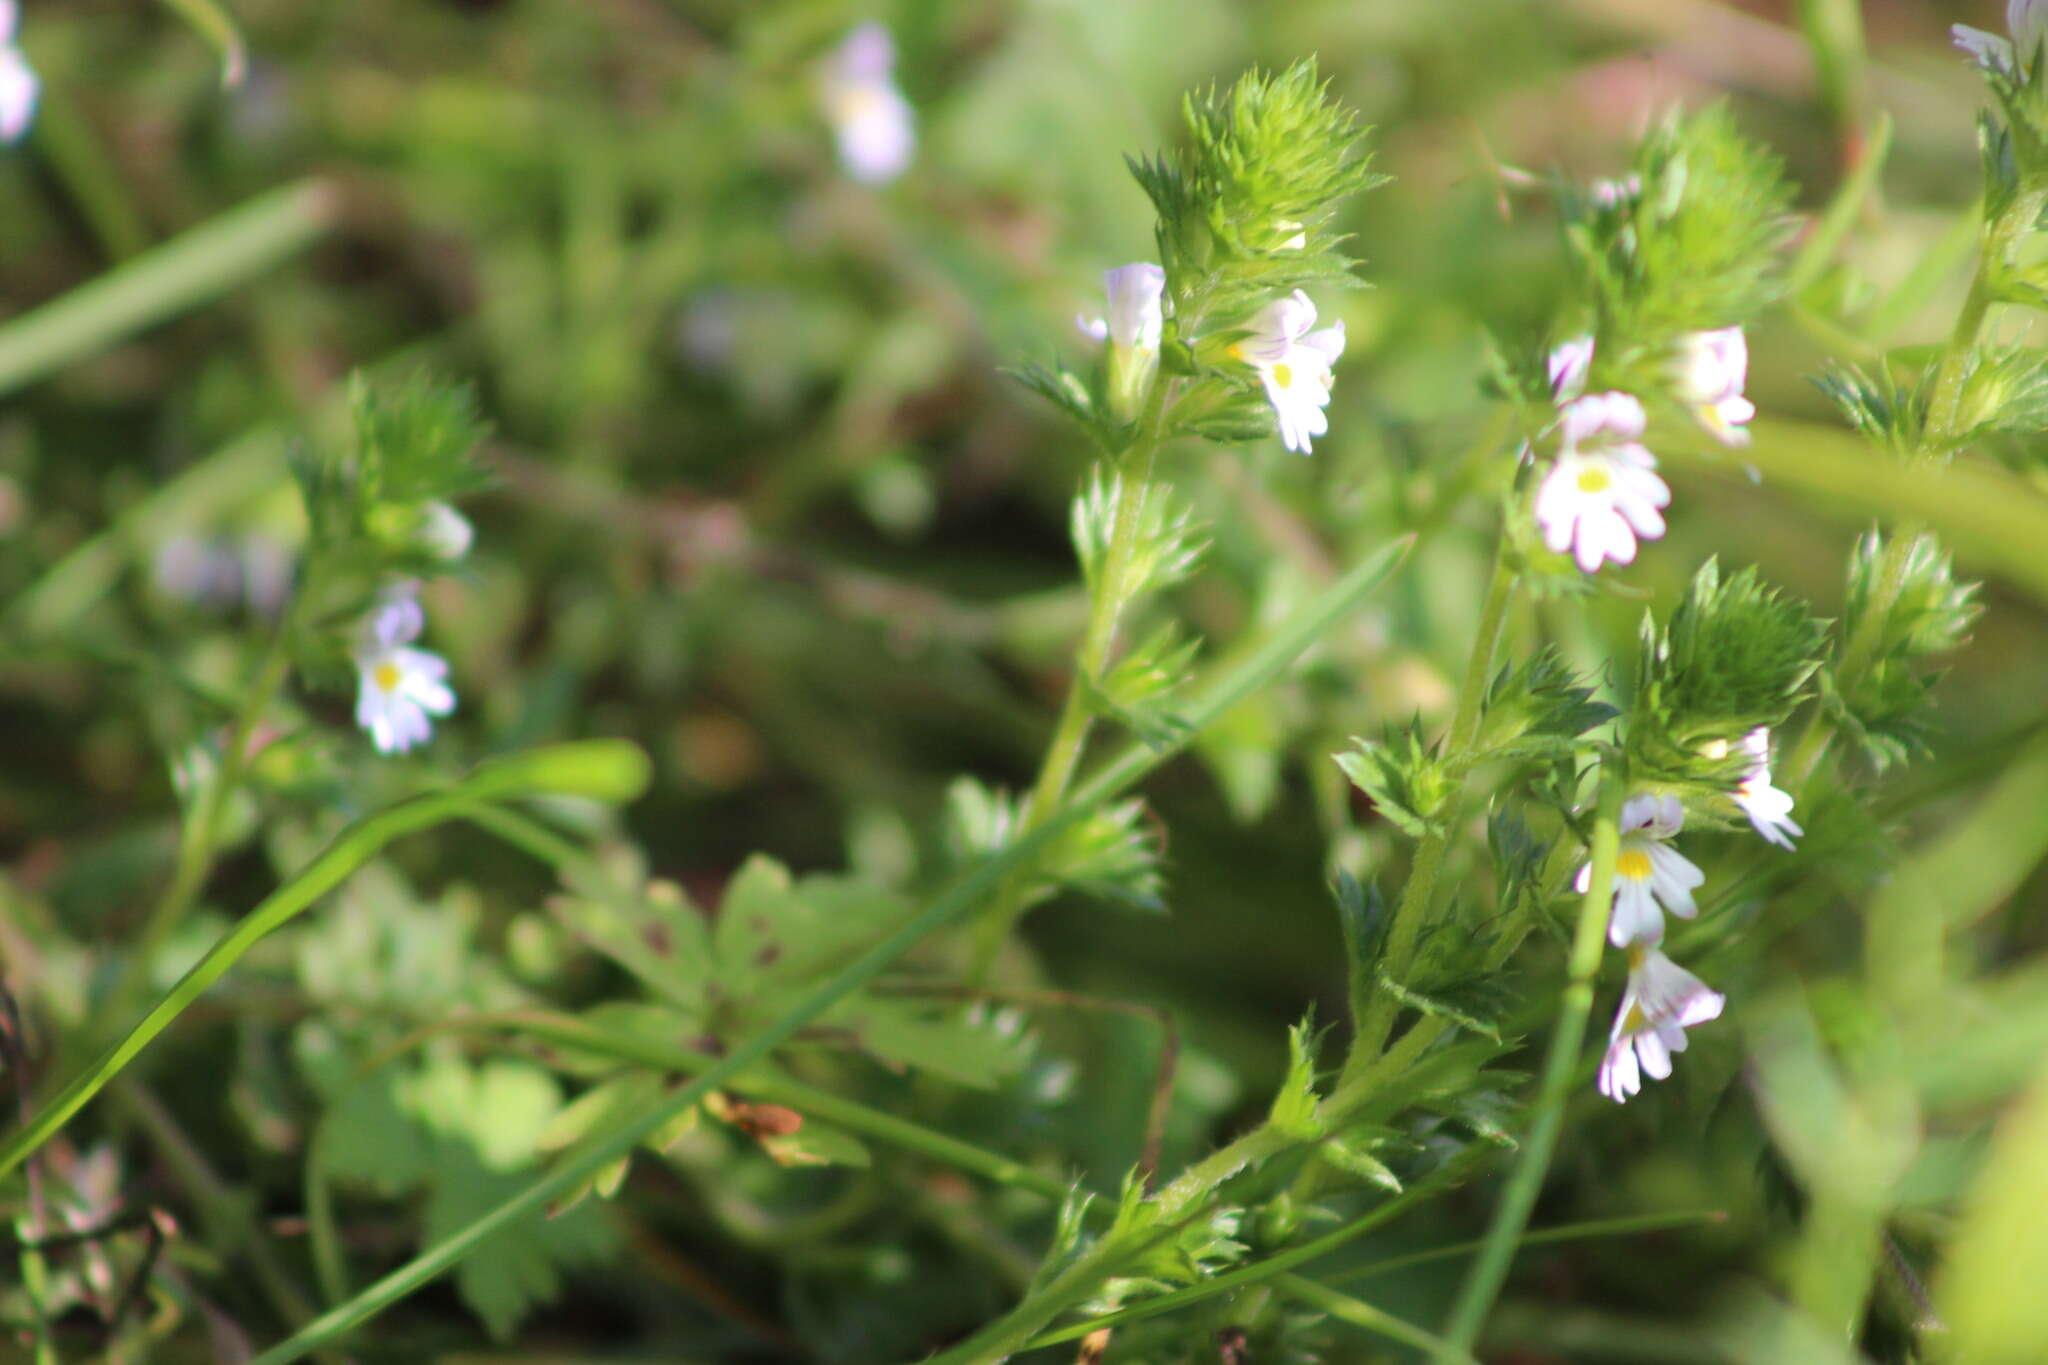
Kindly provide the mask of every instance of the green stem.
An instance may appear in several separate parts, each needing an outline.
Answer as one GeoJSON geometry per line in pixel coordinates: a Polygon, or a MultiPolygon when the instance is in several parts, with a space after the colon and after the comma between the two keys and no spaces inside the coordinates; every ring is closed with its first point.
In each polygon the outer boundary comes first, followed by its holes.
{"type": "Polygon", "coordinates": [[[339,217],[340,199],[335,187],[322,180],[306,180],[265,193],[0,326],[0,394],[12,392],[245,283],[301,251],[326,234],[339,217]]]}
{"type": "MultiPolygon", "coordinates": [[[[1728,1219],[1725,1210],[1707,1210],[1678,1213],[1641,1215],[1603,1220],[1595,1220],[1524,1233],[1518,1240],[1518,1249],[1720,1223],[1728,1219]]],[[[1364,1279],[1443,1260],[1454,1259],[1485,1248],[1486,1240],[1482,1238],[1391,1258],[1350,1269],[1326,1278],[1332,1284],[1364,1279]]]]}
{"type": "MultiPolygon", "coordinates": [[[[1483,716],[1483,704],[1518,577],[1509,562],[1505,533],[1497,547],[1492,572],[1442,758],[1456,785],[1446,808],[1455,813],[1468,769],[1465,762],[1477,736],[1483,716]]],[[[1422,837],[1389,932],[1382,959],[1388,972],[1399,977],[1409,965],[1441,875],[1455,818],[1447,818],[1440,829],[1422,837]]],[[[1400,1006],[1389,993],[1377,994],[1365,1017],[1357,1023],[1357,1031],[1343,1069],[1342,1080],[1355,1075],[1381,1052],[1400,1006]]]]}
{"type": "MultiPolygon", "coordinates": [[[[1188,1287],[1145,1300],[1129,1308],[1050,1331],[1024,1342],[1018,1349],[1037,1349],[1077,1339],[1099,1330],[1172,1312],[1221,1294],[1264,1283],[1330,1253],[1385,1224],[1461,1181],[1489,1152],[1484,1145],[1474,1144],[1423,1180],[1338,1229],[1256,1263],[1233,1270],[1188,1287]]],[[[927,1365],[958,1365],[992,1358],[984,1354],[966,1354],[963,1346],[932,1359],[927,1365]]]]}
{"type": "MultiPolygon", "coordinates": [[[[1026,830],[1051,817],[1064,797],[1079,766],[1094,718],[1088,690],[1099,683],[1110,659],[1122,614],[1141,587],[1126,581],[1142,529],[1144,508],[1152,493],[1152,472],[1164,433],[1168,382],[1154,384],[1138,424],[1139,439],[1118,461],[1117,492],[1110,538],[1090,590],[1089,616],[1060,714],[1024,811],[1026,830]]],[[[1025,909],[1026,886],[1021,876],[1008,885],[976,927],[973,954],[965,979],[971,986],[985,983],[995,960],[1025,909]]]]}
{"type": "MultiPolygon", "coordinates": [[[[1610,768],[1604,772],[1592,837],[1590,882],[1582,901],[1569,960],[1569,975],[1539,1087],[1535,1121],[1494,1215],[1479,1255],[1463,1282],[1444,1335],[1451,1347],[1470,1351],[1499,1293],[1541,1187],[1561,1129],[1565,1103],[1587,1027],[1605,936],[1619,841],[1619,814],[1624,792],[1619,776],[1610,768]]],[[[1435,1358],[1438,1365],[1458,1358],[1442,1351],[1435,1358]]]]}
{"type": "Polygon", "coordinates": [[[0,1144],[0,1177],[37,1150],[259,941],[317,901],[393,840],[469,814],[487,803],[538,794],[575,795],[612,803],[631,799],[645,787],[649,763],[639,749],[620,741],[590,741],[553,746],[489,762],[447,789],[408,800],[351,824],[311,863],[236,923],[121,1040],[76,1076],[29,1121],[0,1144]]]}
{"type": "Polygon", "coordinates": [[[1454,1362],[1458,1365],[1478,1365],[1474,1357],[1442,1340],[1426,1330],[1327,1286],[1294,1274],[1282,1274],[1273,1279],[1274,1288],[1282,1294],[1306,1304],[1336,1319],[1409,1346],[1434,1353],[1435,1358],[1454,1362]]]}
{"type": "MultiPolygon", "coordinates": [[[[1157,750],[1134,744],[1078,788],[1054,814],[961,875],[914,917],[822,983],[774,1023],[736,1046],[729,1054],[641,1116],[620,1125],[599,1142],[564,1160],[552,1171],[258,1357],[250,1365],[282,1365],[343,1336],[462,1262],[483,1240],[584,1182],[717,1088],[735,1081],[844,997],[880,973],[927,936],[985,905],[990,895],[1040,855],[1055,838],[1177,752],[1230,709],[1283,672],[1329,628],[1349,613],[1394,570],[1411,542],[1392,544],[1352,569],[1285,624],[1243,663],[1229,671],[1188,711],[1188,730],[1174,743],[1157,750]]],[[[1215,1171],[1221,1152],[1196,1168],[1215,1183],[1231,1172],[1215,1171]]],[[[19,1141],[0,1150],[0,1174],[18,1158],[19,1141]]],[[[1241,1151],[1249,1153],[1242,1139],[1224,1152],[1241,1151]]],[[[1157,1198],[1163,1199],[1183,1183],[1178,1180],[1157,1198]]]]}
{"type": "Polygon", "coordinates": [[[288,676],[290,659],[287,647],[289,616],[275,630],[232,726],[217,771],[198,798],[198,806],[181,831],[173,875],[164,895],[141,928],[112,999],[111,1019],[126,1018],[131,1001],[146,987],[155,955],[193,908],[214,865],[223,820],[247,767],[249,747],[256,728],[288,676]]]}

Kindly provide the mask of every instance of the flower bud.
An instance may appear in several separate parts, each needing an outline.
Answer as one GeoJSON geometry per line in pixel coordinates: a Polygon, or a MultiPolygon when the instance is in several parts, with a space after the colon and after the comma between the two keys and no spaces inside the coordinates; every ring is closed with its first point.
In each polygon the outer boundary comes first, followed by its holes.
{"type": "Polygon", "coordinates": [[[1158,265],[1141,261],[1105,272],[1104,281],[1108,299],[1107,328],[1107,372],[1109,403],[1113,413],[1122,421],[1132,421],[1142,410],[1158,368],[1163,325],[1164,272],[1158,265]]]}

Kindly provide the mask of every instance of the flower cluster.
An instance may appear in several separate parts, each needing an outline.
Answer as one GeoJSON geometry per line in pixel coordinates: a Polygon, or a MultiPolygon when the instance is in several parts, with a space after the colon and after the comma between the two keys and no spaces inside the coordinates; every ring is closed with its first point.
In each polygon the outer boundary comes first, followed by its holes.
{"type": "MultiPolygon", "coordinates": [[[[1634,559],[1638,541],[1662,537],[1671,490],[1656,472],[1657,460],[1641,441],[1648,419],[1641,399],[1625,391],[1583,392],[1595,356],[1592,337],[1568,341],[1552,351],[1548,364],[1551,394],[1558,410],[1556,455],[1536,492],[1532,512],[1547,549],[1572,556],[1582,573],[1595,573],[1607,562],[1626,565],[1634,559]]],[[[1744,395],[1748,349],[1740,326],[1683,335],[1672,349],[1667,394],[1724,444],[1741,447],[1749,437],[1742,427],[1756,412],[1744,395]]]]}
{"type": "MultiPolygon", "coordinates": [[[[1687,1047],[1686,1029],[1719,1017],[1726,999],[1662,952],[1666,913],[1689,919],[1698,914],[1694,893],[1705,881],[1704,873],[1669,842],[1684,826],[1684,806],[1674,794],[1645,792],[1631,796],[1622,806],[1608,938],[1628,956],[1629,976],[1598,1077],[1599,1093],[1621,1103],[1640,1091],[1643,1074],[1661,1080],[1671,1075],[1671,1055],[1687,1047]]],[[[1762,838],[1786,850],[1803,830],[1790,819],[1792,796],[1771,784],[1768,730],[1759,728],[1745,737],[1742,745],[1752,762],[1732,798],[1762,838]]],[[[1583,894],[1590,885],[1591,863],[1581,867],[1577,887],[1583,894]]]]}
{"type": "Polygon", "coordinates": [[[19,16],[17,0],[0,0],[0,142],[11,144],[20,141],[32,124],[40,92],[39,79],[14,39],[19,16]]]}
{"type": "Polygon", "coordinates": [[[894,81],[895,48],[887,28],[872,20],[854,29],[827,60],[819,81],[819,99],[833,131],[841,161],[850,176],[865,184],[884,184],[906,171],[915,150],[914,112],[894,81]]]}

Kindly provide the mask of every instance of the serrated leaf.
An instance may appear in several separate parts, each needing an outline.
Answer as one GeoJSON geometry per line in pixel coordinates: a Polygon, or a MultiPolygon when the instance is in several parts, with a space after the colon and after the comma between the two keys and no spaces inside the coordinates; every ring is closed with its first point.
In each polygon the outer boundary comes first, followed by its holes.
{"type": "Polygon", "coordinates": [[[1311,1021],[1305,1020],[1290,1028],[1288,1037],[1289,1059],[1286,1072],[1268,1114],[1268,1123],[1277,1130],[1292,1137],[1306,1140],[1320,1135],[1324,1128],[1317,1112],[1319,1101],[1315,1086],[1314,1032],[1311,1021]]]}
{"type": "Polygon", "coordinates": [[[1394,1171],[1360,1144],[1348,1140],[1332,1138],[1321,1142],[1315,1149],[1316,1155],[1331,1166],[1361,1181],[1396,1194],[1402,1193],[1404,1186],[1394,1171]]]}
{"type": "Polygon", "coordinates": [[[1353,750],[1332,756],[1349,779],[1371,799],[1377,812],[1417,839],[1441,832],[1455,787],[1439,758],[1436,745],[1424,741],[1418,720],[1404,727],[1388,727],[1377,742],[1353,737],[1353,750]]]}
{"type": "Polygon", "coordinates": [[[1377,976],[1380,987],[1394,997],[1401,1005],[1444,1020],[1497,1043],[1501,1036],[1496,1022],[1473,1011],[1462,1001],[1452,996],[1425,993],[1397,981],[1383,971],[1377,976]]]}
{"type": "Polygon", "coordinates": [[[914,1000],[885,998],[862,994],[828,1015],[833,1026],[847,1031],[852,1044],[897,1067],[915,1067],[973,1088],[989,1089],[1021,1066],[1025,1055],[1015,1035],[1004,1035],[960,1006],[939,1006],[914,1000]]]}

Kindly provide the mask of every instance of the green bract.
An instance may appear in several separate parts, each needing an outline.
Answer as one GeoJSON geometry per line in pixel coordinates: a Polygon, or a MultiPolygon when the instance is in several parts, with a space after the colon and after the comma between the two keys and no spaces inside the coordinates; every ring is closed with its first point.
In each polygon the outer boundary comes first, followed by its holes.
{"type": "Polygon", "coordinates": [[[1762,583],[1753,565],[1723,580],[1717,561],[1710,559],[1695,575],[1684,598],[1663,627],[1645,617],[1635,692],[1625,742],[1631,772],[1639,781],[1696,782],[1727,788],[1742,776],[1747,762],[1727,749],[1754,728],[1779,725],[1806,694],[1820,660],[1822,628],[1797,601],[1762,583]]]}

